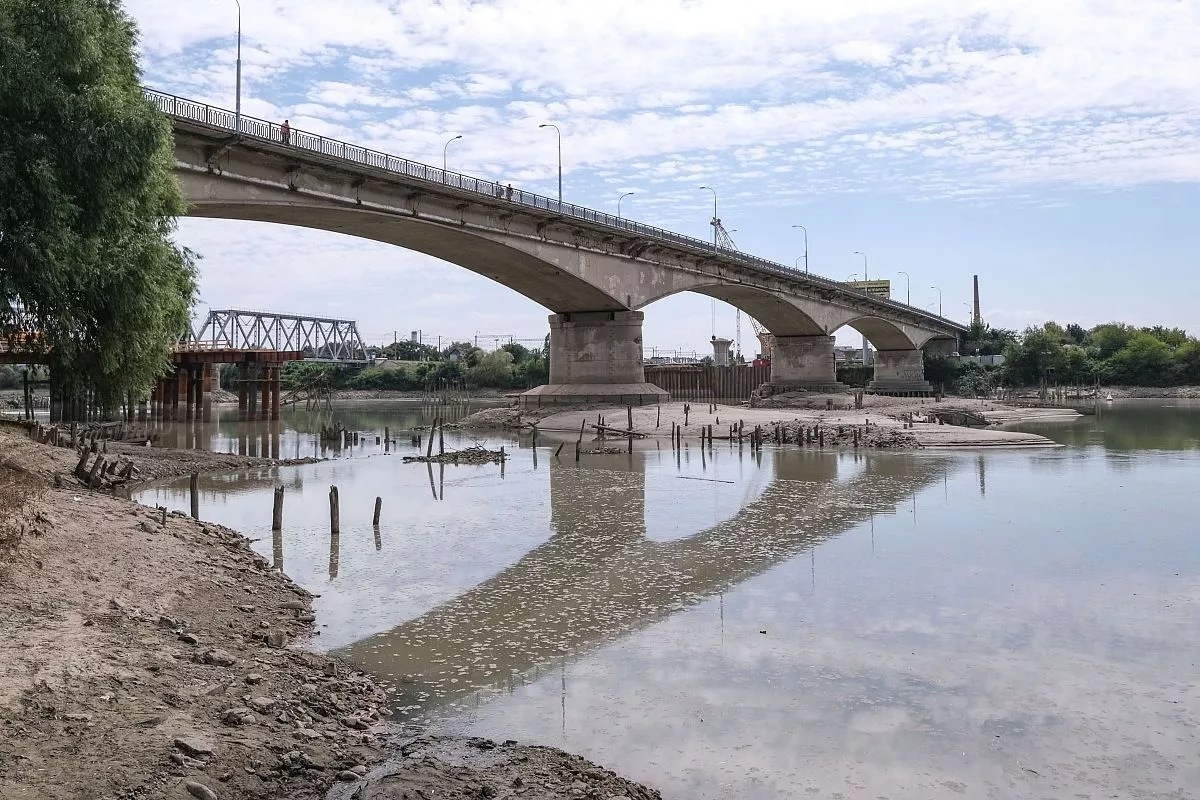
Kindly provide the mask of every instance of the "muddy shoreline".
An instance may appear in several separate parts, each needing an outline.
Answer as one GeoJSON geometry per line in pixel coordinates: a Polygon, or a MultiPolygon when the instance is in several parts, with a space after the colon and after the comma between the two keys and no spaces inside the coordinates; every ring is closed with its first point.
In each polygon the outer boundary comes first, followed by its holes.
{"type": "MultiPolygon", "coordinates": [[[[370,798],[405,797],[406,787],[419,787],[428,796],[520,796],[530,798],[602,797],[657,798],[659,793],[620,778],[580,758],[548,749],[470,740],[395,741],[384,684],[336,658],[303,649],[304,642],[317,634],[310,594],[252,550],[246,537],[234,530],[171,513],[162,525],[160,513],[123,498],[83,488],[72,474],[77,458],[74,450],[33,443],[19,425],[0,425],[0,477],[22,475],[23,507],[14,515],[24,534],[15,550],[0,550],[0,798],[322,798],[336,785],[370,798]],[[498,750],[505,758],[463,759],[454,753],[498,750]]],[[[109,443],[109,449],[134,462],[142,483],[202,471],[277,466],[282,461],[109,443]]]]}
{"type": "Polygon", "coordinates": [[[779,395],[756,407],[694,401],[632,407],[594,406],[529,409],[512,407],[485,409],[457,422],[462,428],[538,431],[539,437],[562,442],[609,440],[620,443],[632,417],[635,448],[647,441],[668,440],[676,430],[684,443],[698,443],[702,436],[746,441],[756,428],[764,432],[765,442],[815,444],[819,446],[910,450],[929,448],[958,448],[1012,446],[1057,446],[1051,439],[1035,434],[1004,430],[1004,425],[1049,419],[1070,419],[1082,416],[1070,408],[1023,408],[990,401],[949,398],[942,400],[864,396],[862,408],[855,408],[851,395],[779,395]],[[738,433],[729,432],[732,425],[738,425],[738,433]],[[604,436],[597,426],[603,420],[604,436]]]}

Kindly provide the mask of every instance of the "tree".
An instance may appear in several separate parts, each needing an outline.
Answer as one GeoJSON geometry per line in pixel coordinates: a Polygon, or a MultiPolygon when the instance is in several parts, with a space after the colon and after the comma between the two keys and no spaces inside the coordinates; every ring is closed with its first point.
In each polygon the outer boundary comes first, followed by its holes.
{"type": "Polygon", "coordinates": [[[1106,365],[1107,376],[1115,382],[1128,385],[1158,386],[1170,381],[1172,352],[1169,346],[1149,333],[1137,332],[1130,339],[1127,344],[1108,359],[1106,365]]]}
{"type": "Polygon", "coordinates": [[[476,362],[467,371],[467,377],[472,381],[481,386],[504,387],[512,386],[514,374],[514,359],[512,354],[504,349],[499,349],[489,353],[479,352],[476,362]]]}
{"type": "Polygon", "coordinates": [[[1138,331],[1127,324],[1114,322],[1100,325],[1092,329],[1089,336],[1090,341],[1095,350],[1096,356],[1100,359],[1107,359],[1125,346],[1138,331]]]}
{"type": "Polygon", "coordinates": [[[435,347],[412,341],[402,340],[379,349],[380,355],[388,359],[406,361],[413,361],[436,360],[441,356],[435,347]]]}
{"type": "Polygon", "coordinates": [[[9,333],[40,332],[40,346],[50,351],[55,388],[73,398],[91,390],[98,405],[112,408],[128,391],[142,395],[155,378],[165,372],[174,338],[186,330],[195,290],[194,255],[170,242],[174,219],[185,210],[172,172],[174,163],[171,125],[142,94],[134,52],[137,31],[116,0],[0,0],[0,217],[0,325],[9,333]]]}

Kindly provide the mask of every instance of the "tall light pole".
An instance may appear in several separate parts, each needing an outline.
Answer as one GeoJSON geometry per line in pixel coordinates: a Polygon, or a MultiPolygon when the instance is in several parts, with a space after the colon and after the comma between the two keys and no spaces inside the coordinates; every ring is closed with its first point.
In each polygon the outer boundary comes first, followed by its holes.
{"type": "Polygon", "coordinates": [[[539,124],[539,128],[545,128],[549,127],[555,130],[557,135],[558,151],[558,200],[561,206],[563,197],[562,182],[562,136],[560,128],[557,125],[550,123],[539,124]]]}
{"type": "MultiPolygon", "coordinates": [[[[870,345],[865,332],[862,336],[862,341],[863,365],[871,363],[870,354],[870,345]]],[[[862,256],[864,260],[863,284],[868,283],[868,258],[866,254],[860,251],[853,251],[854,253],[862,256]]],[[[864,294],[869,294],[867,287],[863,287],[864,294]]]]}
{"type": "Polygon", "coordinates": [[[718,250],[718,232],[717,227],[719,219],[718,217],[717,194],[715,189],[706,185],[698,187],[699,189],[711,191],[713,195],[713,216],[712,220],[713,234],[713,243],[714,251],[718,250]]]}
{"type": "Polygon", "coordinates": [[[942,315],[942,290],[938,287],[932,286],[929,288],[936,290],[938,293],[938,316],[941,317],[942,315]]]}
{"type": "Polygon", "coordinates": [[[807,231],[805,226],[794,224],[791,228],[798,228],[802,230],[804,234],[804,251],[805,273],[809,274],[808,255],[808,248],[807,231]]]}
{"type": "Polygon", "coordinates": [[[456,140],[462,139],[463,135],[460,134],[453,137],[446,142],[443,149],[443,173],[446,173],[447,169],[447,156],[449,144],[456,140]]]}
{"type": "Polygon", "coordinates": [[[625,197],[628,197],[637,193],[633,191],[622,194],[618,199],[617,214],[618,219],[622,218],[621,217],[621,203],[625,197]]]}
{"type": "Polygon", "coordinates": [[[867,255],[860,251],[853,251],[854,253],[862,256],[864,260],[864,270],[863,281],[866,282],[869,280],[868,273],[868,262],[867,255]]]}
{"type": "Polygon", "coordinates": [[[898,271],[898,274],[903,274],[906,278],[906,305],[911,305],[911,281],[910,277],[908,273],[904,271],[898,271]]]}
{"type": "Polygon", "coordinates": [[[242,33],[240,0],[235,0],[238,10],[237,43],[235,105],[235,129],[238,135],[241,131],[241,59],[241,43],[242,33]]]}

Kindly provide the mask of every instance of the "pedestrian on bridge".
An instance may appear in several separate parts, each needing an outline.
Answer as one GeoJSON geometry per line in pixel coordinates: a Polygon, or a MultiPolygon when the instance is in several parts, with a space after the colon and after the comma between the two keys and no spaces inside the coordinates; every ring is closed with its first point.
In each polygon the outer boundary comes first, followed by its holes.
{"type": "Polygon", "coordinates": [[[505,191],[506,199],[509,201],[511,201],[513,197],[513,188],[510,183],[506,187],[505,191]]]}
{"type": "Polygon", "coordinates": [[[289,122],[286,118],[280,127],[281,142],[286,145],[290,143],[290,133],[291,131],[289,122]]]}

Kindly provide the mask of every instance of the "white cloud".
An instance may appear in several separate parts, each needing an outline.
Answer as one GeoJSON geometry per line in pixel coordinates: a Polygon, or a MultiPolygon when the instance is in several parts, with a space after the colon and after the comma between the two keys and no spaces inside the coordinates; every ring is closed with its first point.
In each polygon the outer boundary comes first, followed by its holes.
{"type": "MultiPolygon", "coordinates": [[[[726,207],[752,209],[783,201],[868,194],[918,200],[1053,205],[1063,192],[1200,181],[1200,4],[1170,0],[872,0],[764,2],[748,8],[744,0],[558,0],[342,0],[334,7],[317,0],[244,0],[244,111],[432,163],[439,163],[447,135],[463,134],[451,149],[454,169],[494,176],[549,193],[555,176],[554,141],[537,124],[552,120],[562,127],[567,190],[586,205],[615,205],[609,184],[647,183],[657,197],[638,197],[632,206],[657,225],[701,218],[705,202],[693,187],[718,178],[726,207]]],[[[147,83],[207,102],[233,106],[235,6],[218,0],[126,0],[141,29],[147,83]]],[[[202,249],[214,245],[200,229],[184,228],[202,249]]]]}

